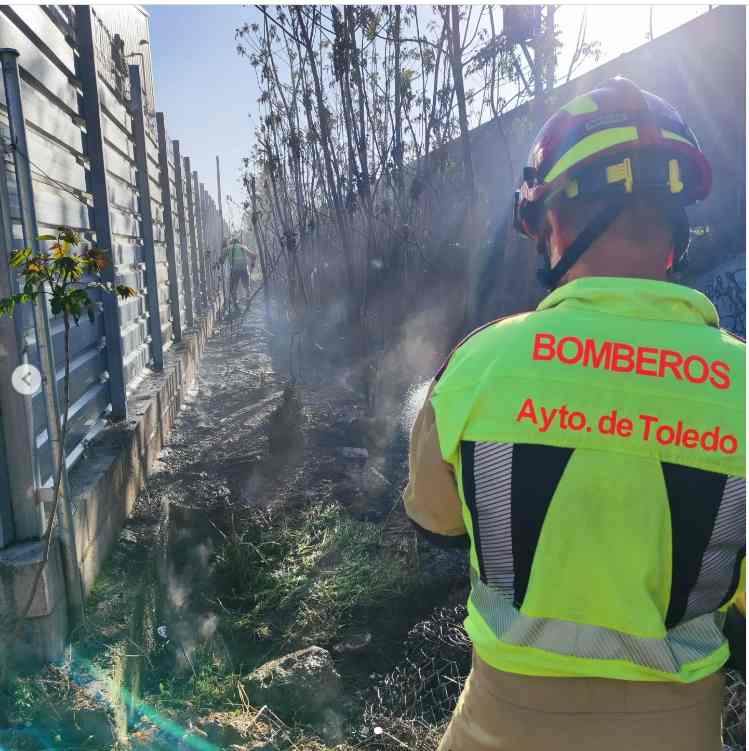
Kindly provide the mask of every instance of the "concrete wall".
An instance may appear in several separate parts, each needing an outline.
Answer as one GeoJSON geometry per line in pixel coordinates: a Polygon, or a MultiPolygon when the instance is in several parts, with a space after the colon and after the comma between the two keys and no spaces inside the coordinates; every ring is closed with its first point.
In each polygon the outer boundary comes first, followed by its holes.
{"type": "MultiPolygon", "coordinates": [[[[477,298],[476,323],[535,306],[544,292],[535,279],[536,255],[533,243],[517,238],[506,223],[511,214],[512,194],[517,185],[533,138],[547,118],[568,101],[614,75],[623,75],[670,102],[680,111],[697,136],[714,170],[713,193],[701,204],[687,210],[694,225],[709,226],[709,236],[695,243],[684,283],[694,285],[727,257],[745,254],[746,65],[745,6],[722,6],[554,90],[537,102],[531,102],[471,132],[471,140],[482,214],[491,244],[474,265],[474,282],[477,298]]],[[[451,144],[451,159],[460,160],[460,143],[451,144]]]]}
{"type": "Polygon", "coordinates": [[[746,334],[746,254],[726,257],[715,267],[697,277],[694,281],[693,286],[702,291],[713,301],[719,313],[721,325],[745,338],[746,334]]]}
{"type": "MultiPolygon", "coordinates": [[[[89,593],[125,521],[132,512],[137,498],[182,406],[184,393],[196,379],[201,355],[213,328],[222,302],[219,298],[198,321],[194,330],[168,353],[163,371],[144,380],[133,394],[129,419],[124,423],[112,425],[98,435],[87,449],[86,460],[78,465],[70,474],[74,529],[80,569],[85,593],[89,593]]],[[[19,639],[15,638],[15,615],[22,611],[27,601],[42,553],[43,542],[30,541],[9,546],[0,551],[0,656],[3,649],[11,649],[17,657],[32,663],[61,657],[69,623],[65,583],[60,556],[60,541],[55,541],[51,555],[19,639]]]]}

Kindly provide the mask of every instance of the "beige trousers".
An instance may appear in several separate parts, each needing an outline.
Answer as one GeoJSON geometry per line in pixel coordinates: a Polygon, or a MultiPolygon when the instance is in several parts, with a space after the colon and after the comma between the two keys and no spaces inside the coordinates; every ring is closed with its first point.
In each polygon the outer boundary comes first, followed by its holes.
{"type": "Polygon", "coordinates": [[[540,678],[500,672],[480,660],[474,653],[473,667],[438,751],[721,751],[721,714],[724,679],[722,671],[694,684],[653,683],[581,678],[540,678]]]}

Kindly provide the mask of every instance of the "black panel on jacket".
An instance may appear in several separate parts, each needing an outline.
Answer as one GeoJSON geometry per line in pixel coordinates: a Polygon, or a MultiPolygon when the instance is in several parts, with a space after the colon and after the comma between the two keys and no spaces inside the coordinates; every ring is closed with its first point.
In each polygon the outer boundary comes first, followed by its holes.
{"type": "Polygon", "coordinates": [[[671,595],[665,625],[669,629],[678,624],[683,618],[686,612],[689,596],[697,581],[705,551],[708,546],[720,505],[727,478],[726,475],[680,465],[662,462],[662,468],[670,508],[672,535],[672,578],[671,595]]]}
{"type": "Polygon", "coordinates": [[[481,581],[486,583],[486,579],[481,542],[480,523],[476,501],[475,488],[475,441],[462,441],[460,445],[463,489],[465,500],[472,518],[473,534],[479,566],[479,573],[481,581]]]}
{"type": "Polygon", "coordinates": [[[544,520],[553,496],[574,449],[546,445],[524,444],[515,444],[513,448],[513,467],[511,485],[511,514],[513,555],[515,577],[514,592],[514,606],[520,610],[526,594],[532,564],[544,520]]]}

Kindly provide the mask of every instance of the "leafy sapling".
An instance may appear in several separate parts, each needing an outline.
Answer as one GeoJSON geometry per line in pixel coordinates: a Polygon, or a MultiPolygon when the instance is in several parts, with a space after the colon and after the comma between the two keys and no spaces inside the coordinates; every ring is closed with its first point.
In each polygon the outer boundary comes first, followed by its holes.
{"type": "Polygon", "coordinates": [[[137,295],[135,288],[102,280],[102,273],[109,262],[107,251],[93,247],[80,251],[76,251],[81,242],[80,235],[70,228],[60,227],[55,235],[41,235],[36,239],[53,243],[48,249],[36,253],[29,247],[12,252],[9,259],[10,266],[15,269],[22,292],[0,300],[0,317],[13,315],[16,305],[30,302],[34,305],[44,305],[48,299],[53,316],[62,315],[64,327],[64,393],[62,426],[54,489],[52,510],[42,539],[45,544],[44,552],[27,603],[18,620],[19,631],[30,610],[50,552],[52,536],[59,505],[62,471],[65,463],[64,450],[69,417],[70,345],[71,324],[78,325],[84,313],[94,322],[97,299],[91,293],[113,294],[124,299],[137,295]]]}

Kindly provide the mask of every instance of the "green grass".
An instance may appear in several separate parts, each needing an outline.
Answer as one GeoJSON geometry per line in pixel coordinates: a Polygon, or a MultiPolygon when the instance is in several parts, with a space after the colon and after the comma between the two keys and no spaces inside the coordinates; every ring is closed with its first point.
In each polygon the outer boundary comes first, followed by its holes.
{"type": "MultiPolygon", "coordinates": [[[[242,698],[238,687],[241,677],[261,663],[312,643],[329,648],[355,630],[376,632],[385,619],[397,623],[404,636],[412,622],[413,607],[434,596],[434,577],[428,578],[414,560],[413,539],[386,539],[381,525],[349,518],[345,509],[332,503],[277,514],[255,511],[226,525],[212,561],[213,605],[221,614],[221,634],[190,653],[189,669],[179,673],[160,670],[159,659],[153,659],[153,669],[147,670],[155,680],[147,680],[143,698],[150,708],[183,723],[216,710],[231,711],[242,707],[242,698]]],[[[385,637],[390,652],[393,642],[385,637]]]]}
{"type": "Polygon", "coordinates": [[[233,611],[233,625],[260,638],[269,634],[291,644],[327,644],[342,637],[349,628],[370,626],[372,614],[418,595],[425,578],[413,564],[408,542],[398,545],[385,539],[381,525],[349,518],[342,508],[334,504],[308,507],[291,516],[276,519],[267,514],[257,514],[241,532],[233,531],[226,534],[224,546],[218,551],[215,575],[221,591],[221,604],[233,611]]]}
{"type": "Polygon", "coordinates": [[[48,710],[50,703],[44,684],[37,680],[36,676],[30,677],[20,677],[16,676],[12,682],[0,692],[0,700],[3,704],[6,712],[18,724],[32,724],[43,716],[48,710]]]}
{"type": "Polygon", "coordinates": [[[232,671],[231,664],[226,662],[209,644],[196,649],[190,658],[191,668],[190,673],[163,675],[145,702],[154,709],[168,713],[172,711],[197,717],[213,709],[227,709],[240,706],[237,691],[237,686],[240,676],[232,671]]]}
{"type": "MultiPolygon", "coordinates": [[[[344,507],[329,503],[275,512],[251,511],[223,524],[211,563],[210,586],[202,602],[219,615],[219,631],[206,641],[196,643],[187,655],[174,640],[154,638],[155,625],[162,623],[160,588],[152,556],[121,543],[88,601],[88,624],[77,631],[72,653],[79,663],[99,669],[110,678],[115,720],[119,738],[126,734],[126,704],[131,693],[146,715],[186,728],[190,721],[217,711],[240,711],[247,700],[238,687],[241,677],[262,663],[313,643],[330,649],[351,634],[369,631],[374,641],[365,651],[336,661],[348,685],[358,688],[367,684],[372,662],[380,670],[384,657],[393,660],[419,608],[427,609],[444,594],[445,580],[425,571],[424,561],[417,560],[413,535],[384,533],[384,526],[351,518],[344,507]]],[[[48,682],[39,682],[39,675],[18,682],[0,698],[14,721],[30,723],[52,734],[68,723],[64,717],[80,697],[61,674],[52,674],[48,682]],[[63,710],[59,718],[53,717],[58,706],[63,710]]]]}

